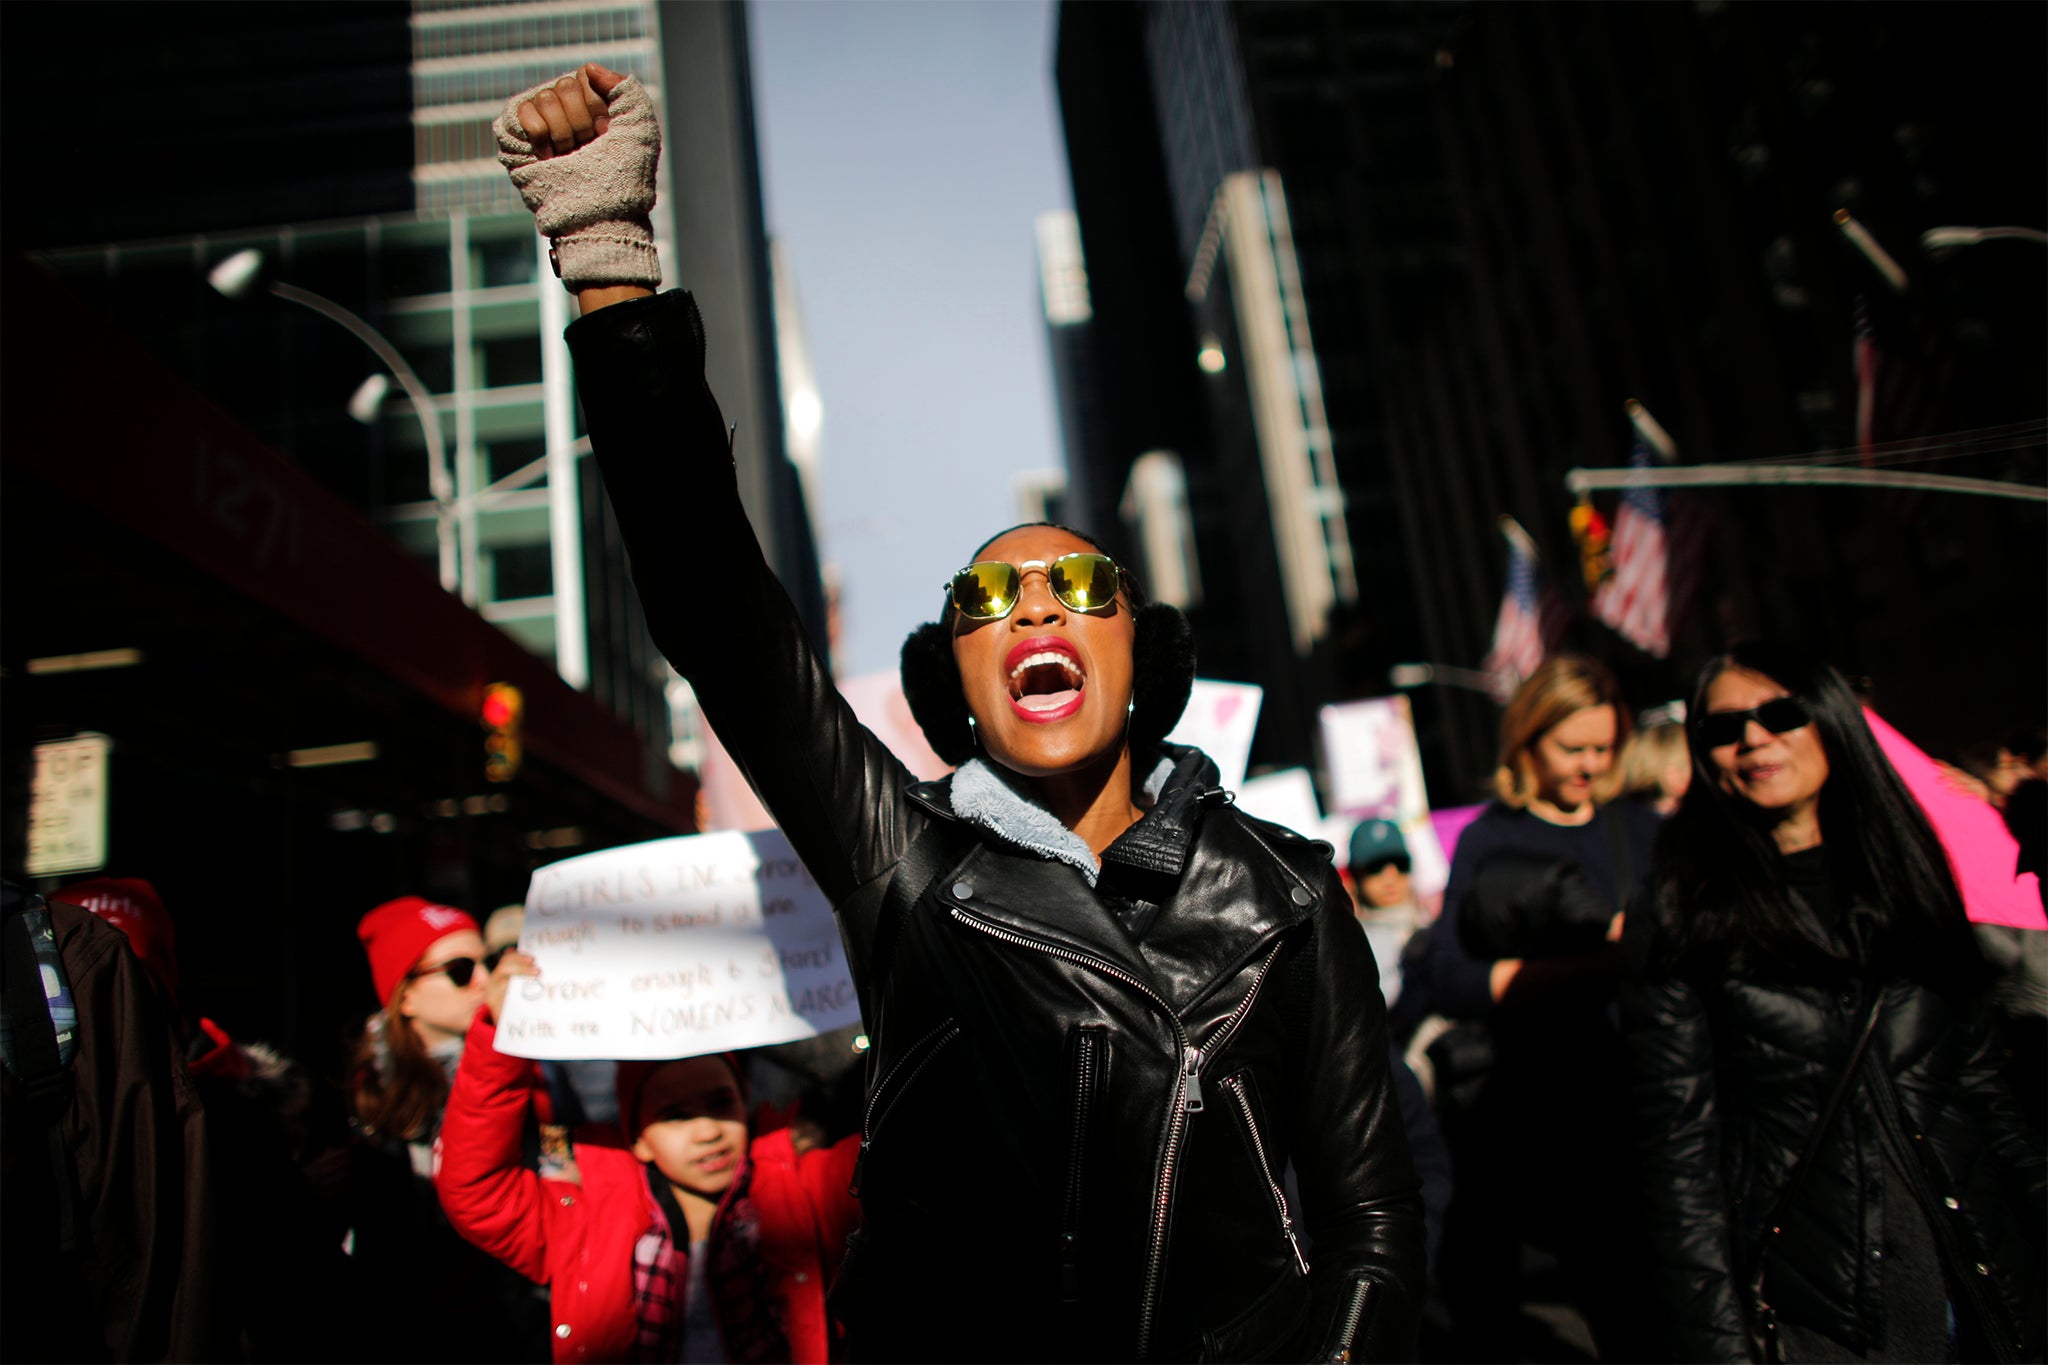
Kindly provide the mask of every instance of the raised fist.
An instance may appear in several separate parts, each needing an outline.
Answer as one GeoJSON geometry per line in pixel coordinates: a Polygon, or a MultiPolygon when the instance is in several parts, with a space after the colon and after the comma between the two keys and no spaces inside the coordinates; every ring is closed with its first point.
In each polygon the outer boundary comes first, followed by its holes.
{"type": "Polygon", "coordinates": [[[660,149],[660,132],[652,101],[638,80],[591,64],[512,98],[494,125],[501,161],[535,218],[539,232],[550,239],[556,271],[567,287],[578,292],[615,286],[658,287],[660,276],[650,221],[660,149]]]}
{"type": "Polygon", "coordinates": [[[625,77],[593,62],[520,100],[514,114],[537,158],[544,160],[573,151],[607,131],[609,124],[608,99],[625,77]]]}

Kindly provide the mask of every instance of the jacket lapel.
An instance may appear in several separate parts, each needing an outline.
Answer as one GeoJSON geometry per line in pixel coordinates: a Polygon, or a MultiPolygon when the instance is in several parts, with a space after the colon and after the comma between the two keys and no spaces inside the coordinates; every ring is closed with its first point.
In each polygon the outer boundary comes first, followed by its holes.
{"type": "MultiPolygon", "coordinates": [[[[1066,864],[995,846],[986,837],[951,878],[931,889],[947,910],[1029,942],[1105,963],[1141,981],[1183,1018],[1268,948],[1276,937],[1311,918],[1319,892],[1300,881],[1233,810],[1197,811],[1192,795],[1185,803],[1174,802],[1176,819],[1187,832],[1176,850],[1158,849],[1159,861],[1184,861],[1177,887],[1141,944],[1135,942],[1080,873],[1066,864]]],[[[935,817],[973,829],[952,812],[947,780],[915,784],[907,794],[935,817]]]]}
{"type": "Polygon", "coordinates": [[[1319,897],[1314,889],[1305,887],[1233,810],[1211,811],[1203,822],[1174,897],[1165,905],[1140,949],[1161,992],[1183,1016],[1203,1002],[1286,932],[1309,920],[1319,897]]]}
{"type": "Polygon", "coordinates": [[[942,904],[968,917],[1041,945],[1107,963],[1151,986],[1151,969],[1116,919],[1077,871],[1065,864],[999,850],[985,844],[971,856],[951,883],[934,887],[942,904]]]}

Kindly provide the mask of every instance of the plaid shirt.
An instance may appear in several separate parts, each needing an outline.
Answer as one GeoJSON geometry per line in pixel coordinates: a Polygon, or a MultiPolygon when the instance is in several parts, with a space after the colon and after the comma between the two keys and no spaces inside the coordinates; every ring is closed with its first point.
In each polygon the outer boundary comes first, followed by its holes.
{"type": "MultiPolygon", "coordinates": [[[[749,1192],[753,1163],[747,1158],[715,1214],[708,1242],[706,1283],[728,1359],[738,1365],[788,1365],[791,1351],[781,1319],[782,1304],[773,1292],[769,1274],[759,1255],[759,1218],[749,1192]]],[[[669,1216],[650,1191],[651,1225],[635,1243],[633,1275],[637,1327],[632,1360],[667,1365],[678,1359],[688,1271],[688,1248],[678,1245],[669,1216]]],[[[649,1167],[650,1187],[662,1177],[649,1167]]]]}
{"type": "Polygon", "coordinates": [[[652,1224],[635,1243],[633,1277],[637,1328],[633,1356],[635,1362],[669,1362],[675,1359],[686,1270],[687,1255],[675,1245],[668,1219],[656,1205],[652,1224]]]}

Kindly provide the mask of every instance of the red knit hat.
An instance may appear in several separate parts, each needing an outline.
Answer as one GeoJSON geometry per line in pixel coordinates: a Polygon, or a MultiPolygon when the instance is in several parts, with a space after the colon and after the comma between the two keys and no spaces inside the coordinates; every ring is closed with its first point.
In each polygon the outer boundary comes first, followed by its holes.
{"type": "Polygon", "coordinates": [[[374,983],[381,1004],[388,1005],[396,991],[435,941],[463,930],[481,934],[476,921],[464,911],[413,896],[403,896],[379,905],[360,920],[357,932],[368,956],[374,983]]]}
{"type": "Polygon", "coordinates": [[[52,899],[84,908],[125,932],[133,950],[172,1000],[176,1002],[178,979],[173,923],[151,882],[143,879],[96,878],[75,883],[57,892],[52,899]]]}

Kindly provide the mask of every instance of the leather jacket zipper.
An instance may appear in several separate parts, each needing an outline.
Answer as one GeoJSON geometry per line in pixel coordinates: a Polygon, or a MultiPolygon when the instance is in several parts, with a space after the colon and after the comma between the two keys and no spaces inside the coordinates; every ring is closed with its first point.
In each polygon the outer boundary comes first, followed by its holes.
{"type": "Polygon", "coordinates": [[[1278,956],[1278,945],[1275,946],[1255,975],[1244,999],[1226,1020],[1204,1049],[1205,1057],[1212,1058],[1218,1056],[1232,1039],[1247,1016],[1278,956]]]}
{"type": "Polygon", "coordinates": [[[995,939],[1081,965],[1124,983],[1156,1004],[1174,1032],[1183,1064],[1178,1069],[1169,1108],[1166,1138],[1158,1164],[1148,1241],[1148,1253],[1137,1331],[1137,1358],[1145,1359],[1162,1276],[1165,1232],[1170,1220],[1171,1194],[1179,1162],[1179,1151],[1185,1132],[1187,1113],[1202,1106],[1199,1084],[1200,1051],[1193,1047],[1179,1018],[1161,996],[1139,978],[1108,961],[1055,944],[1022,935],[952,905],[950,915],[963,924],[995,939]]]}
{"type": "Polygon", "coordinates": [[[1349,1302],[1342,1317],[1338,1320],[1338,1333],[1329,1351],[1328,1360],[1334,1365],[1345,1365],[1353,1359],[1352,1343],[1364,1316],[1375,1282],[1369,1278],[1361,1277],[1353,1281],[1349,1302]]]}
{"type": "Polygon", "coordinates": [[[922,1037],[895,1063],[869,1098],[863,1116],[862,1135],[848,1189],[850,1196],[859,1198],[863,1168],[875,1137],[903,1094],[907,1092],[929,1061],[962,1031],[957,1023],[949,1018],[922,1037]],[[908,1068],[908,1074],[892,1095],[889,1089],[891,1082],[908,1068]]]}
{"type": "MultiPolygon", "coordinates": [[[[1205,1052],[1193,1046],[1177,1014],[1157,992],[1139,978],[1104,959],[1012,931],[956,906],[949,906],[949,915],[963,924],[992,938],[1080,965],[1124,983],[1154,1003],[1173,1030],[1182,1057],[1169,1105],[1167,1131],[1158,1166],[1148,1236],[1148,1250],[1134,1354],[1141,1360],[1147,1357],[1163,1274],[1166,1235],[1170,1220],[1172,1196],[1188,1114],[1205,1107],[1199,1081],[1205,1052]]],[[[1220,1029],[1208,1052],[1212,1056],[1236,1032],[1257,996],[1258,989],[1277,956],[1277,945],[1259,972],[1245,998],[1220,1029]]]]}
{"type": "Polygon", "coordinates": [[[1101,1027],[1084,1027],[1076,1036],[1073,1092],[1071,1098],[1072,1125],[1060,1229],[1058,1279],[1061,1302],[1071,1305],[1081,1300],[1081,1279],[1079,1265],[1079,1234],[1083,1203],[1083,1177],[1088,1147],[1087,1138],[1099,1076],[1099,1061],[1106,1044],[1101,1027]]]}
{"type": "Polygon", "coordinates": [[[1309,1276],[1310,1268],[1297,1236],[1284,1191],[1274,1176],[1249,1098],[1242,1074],[1225,1078],[1220,1084],[1236,1103],[1250,1139],[1260,1172],[1268,1188],[1279,1220],[1281,1233],[1291,1252],[1298,1276],[1309,1276]]]}

